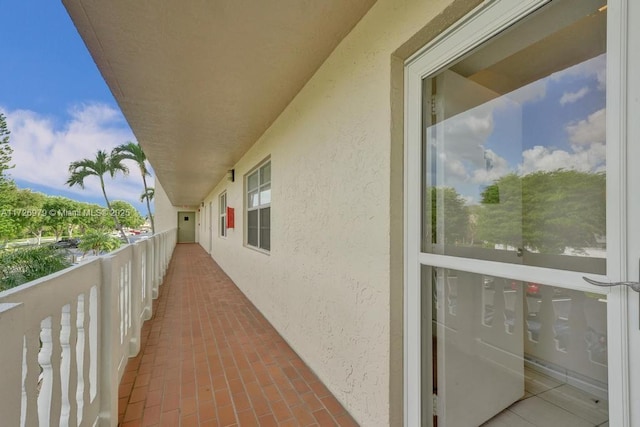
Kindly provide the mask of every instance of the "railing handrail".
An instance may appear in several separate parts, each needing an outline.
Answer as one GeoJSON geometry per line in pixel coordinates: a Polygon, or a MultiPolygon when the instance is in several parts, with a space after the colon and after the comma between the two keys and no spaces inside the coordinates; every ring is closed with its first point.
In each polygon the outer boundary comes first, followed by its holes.
{"type": "Polygon", "coordinates": [[[33,289],[36,289],[42,286],[47,286],[47,284],[63,276],[67,275],[75,270],[82,270],[91,268],[90,265],[100,262],[100,258],[97,257],[55,272],[48,275],[6,290],[1,292],[0,293],[0,303],[4,302],[13,301],[16,295],[20,295],[33,289]]]}
{"type": "Polygon", "coordinates": [[[0,340],[4,348],[0,355],[0,366],[4,367],[0,375],[0,410],[7,425],[99,425],[116,426],[118,419],[117,396],[119,382],[128,358],[136,355],[140,348],[140,333],[143,322],[151,317],[152,299],[156,297],[176,243],[177,231],[172,229],[126,245],[116,251],[96,257],[47,276],[0,293],[0,340]]]}

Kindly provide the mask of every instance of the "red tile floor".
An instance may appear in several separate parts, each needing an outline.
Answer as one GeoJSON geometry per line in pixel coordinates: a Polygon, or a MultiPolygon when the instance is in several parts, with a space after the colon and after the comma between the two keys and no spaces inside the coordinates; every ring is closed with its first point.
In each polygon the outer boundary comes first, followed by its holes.
{"type": "Polygon", "coordinates": [[[140,354],[129,361],[119,388],[119,422],[122,427],[147,426],[357,426],[357,424],[328,390],[206,252],[197,244],[178,244],[175,250],[158,298],[154,303],[154,316],[143,326],[140,354]]]}

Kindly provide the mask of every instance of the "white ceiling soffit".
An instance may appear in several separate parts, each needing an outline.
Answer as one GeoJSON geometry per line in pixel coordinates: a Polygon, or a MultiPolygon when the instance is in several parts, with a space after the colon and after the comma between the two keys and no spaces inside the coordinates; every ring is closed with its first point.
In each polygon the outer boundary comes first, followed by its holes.
{"type": "Polygon", "coordinates": [[[140,0],[62,0],[87,47],[120,106],[172,203],[177,206],[198,206],[213,187],[271,124],[340,42],[372,6],[375,0],[171,0],[160,1],[140,0]]]}

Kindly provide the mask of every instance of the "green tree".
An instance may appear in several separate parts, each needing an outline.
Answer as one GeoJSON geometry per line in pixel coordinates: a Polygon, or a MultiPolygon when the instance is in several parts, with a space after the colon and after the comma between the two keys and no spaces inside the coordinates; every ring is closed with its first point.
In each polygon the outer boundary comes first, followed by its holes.
{"type": "Polygon", "coordinates": [[[146,155],[138,143],[128,142],[118,146],[113,151],[114,155],[118,156],[122,159],[126,159],[134,161],[137,165],[140,171],[142,177],[144,190],[143,197],[145,199],[149,218],[151,223],[152,231],[155,235],[155,229],[154,220],[151,211],[150,202],[152,198],[148,196],[150,188],[147,184],[146,180],[146,176],[150,176],[146,163],[146,155]]]}
{"type": "Polygon", "coordinates": [[[11,163],[13,150],[10,145],[10,133],[6,121],[6,116],[0,112],[0,184],[11,180],[7,176],[6,174],[8,170],[14,167],[11,163]]]}
{"type": "Polygon", "coordinates": [[[54,234],[56,241],[60,239],[65,231],[69,232],[69,228],[76,220],[75,215],[77,212],[77,202],[66,197],[52,196],[46,199],[43,204],[44,218],[44,225],[48,227],[54,234]]]}
{"type": "MultiPolygon", "coordinates": [[[[119,157],[110,155],[103,150],[99,150],[96,155],[95,159],[85,159],[78,161],[72,162],[69,167],[70,176],[66,183],[69,187],[78,186],[84,189],[84,180],[88,177],[93,176],[98,177],[105,202],[110,213],[113,213],[112,207],[105,190],[104,175],[108,174],[113,178],[118,171],[126,175],[129,171],[127,167],[123,165],[119,157]]],[[[126,241],[128,240],[117,217],[111,214],[116,229],[121,233],[122,238],[126,241]]]]}
{"type": "Polygon", "coordinates": [[[5,251],[0,253],[0,291],[8,289],[53,273],[63,269],[69,267],[70,263],[65,254],[64,251],[60,251],[50,246],[39,246],[41,247],[24,248],[5,251]]]}
{"type": "Polygon", "coordinates": [[[445,243],[449,244],[460,243],[464,241],[469,232],[469,212],[464,200],[454,188],[448,187],[429,187],[430,198],[431,214],[432,243],[445,243]]]}
{"type": "Polygon", "coordinates": [[[572,170],[557,170],[549,172],[538,172],[522,177],[523,219],[523,240],[526,246],[544,253],[563,253],[566,247],[578,249],[595,245],[595,235],[606,235],[606,178],[604,173],[589,173],[572,170]]]}
{"type": "Polygon", "coordinates": [[[120,222],[123,227],[131,228],[135,229],[140,227],[144,222],[144,218],[140,214],[137,209],[127,202],[119,200],[116,200],[111,203],[112,208],[114,212],[113,212],[118,218],[120,222]]]}
{"type": "Polygon", "coordinates": [[[4,247],[8,240],[15,237],[19,231],[20,226],[16,219],[17,212],[14,212],[17,194],[17,187],[10,181],[0,183],[0,241],[4,247]]]}
{"type": "Polygon", "coordinates": [[[520,177],[514,174],[507,175],[497,180],[482,193],[482,207],[478,213],[478,238],[492,245],[503,244],[527,248],[545,253],[563,253],[567,246],[577,249],[596,245],[595,236],[606,234],[606,177],[604,173],[592,173],[561,169],[553,171],[541,171],[520,177]]]}
{"type": "Polygon", "coordinates": [[[69,199],[69,202],[72,214],[68,218],[66,231],[68,236],[72,237],[76,230],[80,227],[83,222],[83,216],[88,214],[84,212],[83,207],[85,203],[75,200],[69,199]]]}
{"type": "Polygon", "coordinates": [[[117,249],[122,243],[120,239],[103,232],[92,230],[85,234],[81,239],[78,247],[85,252],[93,251],[94,255],[98,255],[102,252],[110,252],[117,249]]]}
{"type": "Polygon", "coordinates": [[[3,113],[0,113],[0,240],[5,244],[8,239],[12,238],[16,234],[17,226],[14,220],[12,209],[15,201],[15,195],[16,187],[13,181],[7,176],[7,171],[12,168],[11,162],[13,150],[10,145],[10,132],[7,126],[6,117],[3,113]]]}
{"type": "Polygon", "coordinates": [[[75,218],[75,222],[80,234],[84,234],[92,230],[107,232],[114,229],[114,224],[110,217],[109,212],[103,207],[99,205],[82,202],[77,202],[80,215],[75,218]]]}
{"type": "Polygon", "coordinates": [[[14,214],[14,222],[22,235],[28,235],[37,238],[37,245],[40,245],[42,236],[45,226],[42,211],[43,204],[47,196],[41,193],[34,192],[30,189],[17,189],[14,204],[15,213],[14,214]]]}
{"type": "Polygon", "coordinates": [[[509,174],[502,177],[483,191],[481,197],[482,209],[478,211],[477,226],[477,238],[491,245],[500,244],[518,247],[522,246],[522,185],[521,178],[515,174],[509,174]]]}

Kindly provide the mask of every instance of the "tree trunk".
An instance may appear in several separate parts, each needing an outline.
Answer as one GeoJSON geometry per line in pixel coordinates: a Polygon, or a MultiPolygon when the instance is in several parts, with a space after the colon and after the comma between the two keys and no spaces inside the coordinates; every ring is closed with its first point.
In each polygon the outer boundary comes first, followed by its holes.
{"type": "Polygon", "coordinates": [[[36,230],[31,229],[30,231],[29,229],[30,234],[34,236],[36,239],[36,245],[39,246],[41,245],[42,229],[36,230]]]}
{"type": "Polygon", "coordinates": [[[142,177],[143,181],[144,191],[147,196],[146,198],[146,202],[150,223],[151,221],[152,234],[155,234],[155,225],[153,216],[150,209],[150,201],[147,193],[148,189],[144,172],[141,168],[142,177]]]}
{"type": "Polygon", "coordinates": [[[121,235],[125,242],[129,243],[129,240],[124,232],[122,227],[119,221],[118,220],[117,215],[112,211],[110,203],[108,198],[106,194],[104,183],[102,176],[100,176],[100,178],[101,188],[107,205],[107,209],[108,209],[111,216],[114,221],[116,229],[120,232],[121,235]]]}

